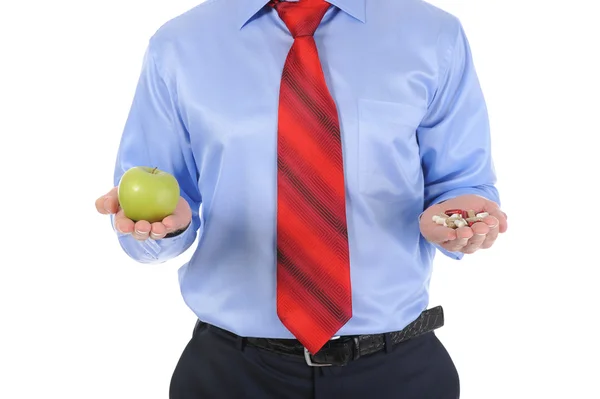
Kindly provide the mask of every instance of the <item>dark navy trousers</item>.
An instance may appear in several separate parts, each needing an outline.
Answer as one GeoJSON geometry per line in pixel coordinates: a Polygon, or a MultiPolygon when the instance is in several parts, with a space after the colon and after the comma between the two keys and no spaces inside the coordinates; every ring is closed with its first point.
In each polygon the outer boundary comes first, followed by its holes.
{"type": "Polygon", "coordinates": [[[459,376],[450,355],[433,332],[406,341],[391,349],[357,359],[342,367],[310,367],[301,359],[277,354],[243,344],[243,339],[225,333],[201,322],[194,331],[193,336],[185,348],[173,374],[170,387],[170,399],[393,399],[459,399],[459,376]]]}

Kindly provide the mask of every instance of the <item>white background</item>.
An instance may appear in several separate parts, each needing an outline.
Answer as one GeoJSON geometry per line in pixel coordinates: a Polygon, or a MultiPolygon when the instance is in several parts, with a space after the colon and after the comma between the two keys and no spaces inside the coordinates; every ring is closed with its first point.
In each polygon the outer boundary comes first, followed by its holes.
{"type": "MultiPolygon", "coordinates": [[[[115,153],[134,90],[147,40],[162,23],[197,4],[194,0],[2,1],[0,8],[0,165],[2,170],[0,244],[0,397],[8,399],[34,398],[91,399],[166,398],[171,373],[191,333],[195,317],[184,305],[178,290],[176,270],[190,255],[190,251],[174,261],[158,266],[139,265],[128,259],[119,248],[107,218],[95,213],[94,200],[111,187],[115,153]]],[[[594,1],[438,0],[433,3],[459,16],[467,32],[490,111],[495,159],[504,209],[509,215],[509,230],[491,250],[466,257],[461,263],[437,256],[430,305],[444,304],[447,323],[438,333],[454,358],[461,375],[463,399],[600,399],[599,372],[600,345],[598,339],[600,214],[597,200],[599,115],[600,27],[593,11],[594,1]]]]}

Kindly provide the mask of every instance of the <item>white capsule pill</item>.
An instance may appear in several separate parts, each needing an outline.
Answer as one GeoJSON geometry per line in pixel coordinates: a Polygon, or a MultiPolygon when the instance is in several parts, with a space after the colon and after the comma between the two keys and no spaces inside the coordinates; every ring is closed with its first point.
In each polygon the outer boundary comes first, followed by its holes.
{"type": "Polygon", "coordinates": [[[454,222],[457,228],[463,227],[467,225],[467,222],[462,219],[457,219],[459,220],[455,220],[454,222]]]}
{"type": "Polygon", "coordinates": [[[489,217],[489,213],[485,212],[480,213],[476,214],[476,217],[483,218],[487,217],[488,215],[489,217]]]}
{"type": "Polygon", "coordinates": [[[445,219],[437,215],[434,215],[433,217],[433,221],[437,224],[442,225],[445,223],[445,219]]]}

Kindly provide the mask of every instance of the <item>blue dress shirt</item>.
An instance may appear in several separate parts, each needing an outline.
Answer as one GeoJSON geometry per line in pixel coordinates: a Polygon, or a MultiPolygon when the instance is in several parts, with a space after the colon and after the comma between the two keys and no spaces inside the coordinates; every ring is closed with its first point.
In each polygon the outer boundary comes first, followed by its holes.
{"type": "MultiPolygon", "coordinates": [[[[276,11],[265,6],[265,0],[209,0],[163,24],[149,40],[141,74],[119,148],[114,177],[115,186],[128,168],[140,165],[158,167],[175,175],[193,211],[192,225],[178,237],[139,242],[129,235],[117,234],[122,248],[132,258],[143,263],[159,263],[175,258],[199,239],[191,260],[178,270],[183,300],[200,319],[244,336],[292,338],[276,315],[276,160],[278,92],[284,62],[293,40],[276,11]]],[[[499,203],[491,154],[488,115],[463,27],[456,17],[420,0],[334,0],[315,35],[326,80],[338,108],[342,131],[354,317],[339,331],[339,335],[377,333],[402,329],[428,306],[428,287],[436,246],[425,241],[419,231],[419,215],[428,205],[463,194],[478,194],[499,203]]],[[[461,254],[442,251],[449,256],[460,260],[461,254]]]]}

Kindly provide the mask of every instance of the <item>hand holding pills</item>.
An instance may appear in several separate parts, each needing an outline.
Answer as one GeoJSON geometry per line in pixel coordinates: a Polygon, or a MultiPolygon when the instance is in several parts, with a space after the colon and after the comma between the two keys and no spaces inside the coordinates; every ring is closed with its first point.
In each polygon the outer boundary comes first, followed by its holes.
{"type": "Polygon", "coordinates": [[[490,248],[496,240],[499,234],[507,231],[507,216],[496,203],[478,195],[469,194],[456,197],[429,207],[421,216],[420,223],[421,233],[427,240],[453,252],[460,252],[468,254],[473,253],[480,249],[490,248]]]}

